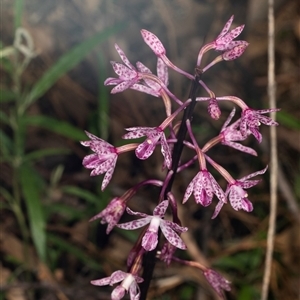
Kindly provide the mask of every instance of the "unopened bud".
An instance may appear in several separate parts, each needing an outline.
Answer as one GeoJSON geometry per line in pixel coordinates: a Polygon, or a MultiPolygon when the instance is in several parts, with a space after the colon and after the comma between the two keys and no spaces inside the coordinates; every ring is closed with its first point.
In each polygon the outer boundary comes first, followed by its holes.
{"type": "Polygon", "coordinates": [[[221,111],[218,105],[218,103],[216,99],[215,98],[211,98],[208,107],[208,111],[210,115],[213,119],[218,120],[221,114],[221,111]]]}

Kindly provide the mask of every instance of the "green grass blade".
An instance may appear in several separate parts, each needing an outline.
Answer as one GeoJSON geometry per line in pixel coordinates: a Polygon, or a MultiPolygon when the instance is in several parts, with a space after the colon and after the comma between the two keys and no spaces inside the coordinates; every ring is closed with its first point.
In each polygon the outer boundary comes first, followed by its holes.
{"type": "Polygon", "coordinates": [[[23,0],[15,0],[14,3],[14,23],[15,29],[21,27],[22,16],[23,12],[24,2],[23,0]]]}
{"type": "Polygon", "coordinates": [[[35,126],[47,129],[51,131],[71,139],[78,141],[87,139],[86,135],[85,134],[82,130],[77,128],[66,122],[57,120],[53,118],[40,115],[36,115],[38,116],[25,116],[22,118],[22,122],[23,126],[35,126]]]}
{"type": "Polygon", "coordinates": [[[1,88],[0,89],[0,103],[12,102],[13,101],[16,99],[16,96],[14,92],[1,88]]]}
{"type": "Polygon", "coordinates": [[[68,253],[73,255],[76,257],[86,265],[91,268],[98,271],[102,269],[101,265],[95,260],[91,258],[82,250],[73,245],[64,239],[63,239],[58,236],[49,233],[48,238],[49,242],[50,242],[54,245],[52,246],[58,247],[62,250],[67,252],[68,253]]]}
{"type": "Polygon", "coordinates": [[[276,113],[276,117],[281,126],[282,125],[283,125],[291,129],[300,130],[300,123],[299,119],[298,119],[294,117],[289,113],[282,111],[276,113]]]}
{"type": "Polygon", "coordinates": [[[7,135],[1,130],[0,131],[0,149],[1,155],[3,155],[3,157],[1,157],[1,159],[9,157],[12,153],[12,147],[13,149],[12,142],[11,138],[7,135]]]}
{"type": "Polygon", "coordinates": [[[33,241],[37,251],[38,255],[42,261],[46,261],[46,223],[42,205],[40,197],[41,193],[41,188],[42,184],[40,179],[33,169],[28,165],[23,164],[20,170],[20,179],[22,190],[24,197],[29,218],[30,231],[32,236],[33,241]]]}
{"type": "Polygon", "coordinates": [[[96,195],[84,189],[73,186],[64,186],[63,188],[62,186],[62,191],[68,194],[73,195],[85,200],[85,201],[93,204],[97,204],[97,203],[102,200],[96,195]]]}
{"type": "Polygon", "coordinates": [[[48,149],[43,149],[34,151],[24,155],[24,162],[26,162],[35,161],[43,158],[49,156],[53,156],[57,155],[68,154],[71,152],[69,149],[59,148],[46,148],[48,149]]]}
{"type": "Polygon", "coordinates": [[[105,64],[103,60],[103,55],[102,57],[101,52],[98,56],[99,64],[99,79],[100,83],[99,84],[98,107],[98,116],[97,116],[100,135],[102,139],[106,140],[108,136],[108,124],[109,96],[108,89],[104,88],[103,85],[104,80],[105,82],[106,75],[105,64]]]}
{"type": "Polygon", "coordinates": [[[26,104],[27,106],[31,104],[49,90],[59,78],[65,74],[79,63],[97,44],[106,40],[110,36],[123,28],[125,25],[120,23],[115,26],[106,29],[102,32],[96,34],[89,39],[80,44],[64,55],[58,60],[56,64],[49,69],[33,87],[31,91],[26,99],[26,104]]]}

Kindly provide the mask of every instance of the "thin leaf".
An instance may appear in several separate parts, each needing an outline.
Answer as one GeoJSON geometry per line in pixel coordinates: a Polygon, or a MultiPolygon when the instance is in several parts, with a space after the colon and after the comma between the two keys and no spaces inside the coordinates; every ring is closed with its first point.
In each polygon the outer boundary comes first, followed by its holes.
{"type": "Polygon", "coordinates": [[[56,64],[49,69],[34,86],[28,96],[26,100],[26,105],[28,106],[48,91],[54,84],[57,80],[69,71],[79,63],[97,44],[106,40],[110,36],[123,28],[125,25],[120,23],[115,26],[106,29],[102,32],[96,34],[89,39],[83,42],[64,55],[58,60],[56,64]]]}
{"type": "Polygon", "coordinates": [[[5,199],[9,202],[12,203],[14,202],[14,199],[10,192],[5,189],[6,188],[0,187],[0,193],[4,198],[5,199]]]}
{"type": "Polygon", "coordinates": [[[90,203],[96,204],[100,201],[99,196],[96,195],[87,190],[78,187],[72,186],[64,186],[63,188],[62,186],[62,191],[68,194],[74,195],[85,200],[86,201],[90,203]]]}
{"type": "Polygon", "coordinates": [[[24,127],[25,126],[36,126],[47,129],[51,131],[71,139],[78,141],[86,139],[86,136],[83,131],[77,128],[66,122],[57,120],[53,118],[40,115],[36,115],[38,116],[24,116],[21,121],[24,127]]]}
{"type": "Polygon", "coordinates": [[[14,101],[16,98],[16,97],[15,93],[9,90],[8,90],[1,88],[0,89],[0,103],[5,103],[14,101]]]}
{"type": "Polygon", "coordinates": [[[106,77],[106,73],[105,64],[103,60],[103,58],[101,54],[98,55],[99,63],[99,77],[100,85],[99,83],[100,90],[99,88],[98,103],[98,116],[97,116],[100,135],[102,139],[106,140],[108,136],[108,129],[109,123],[108,125],[109,96],[108,89],[104,89],[102,84],[104,81],[106,77]]]}
{"type": "Polygon", "coordinates": [[[59,148],[49,148],[47,149],[43,149],[34,151],[25,155],[24,158],[24,162],[26,162],[38,160],[45,157],[50,156],[65,154],[71,153],[69,149],[59,148]]]}
{"type": "Polygon", "coordinates": [[[1,129],[0,131],[0,150],[3,155],[4,156],[1,158],[6,158],[11,155],[12,151],[12,141],[1,129]]]}
{"type": "Polygon", "coordinates": [[[14,19],[15,29],[21,27],[22,16],[24,4],[24,1],[22,0],[15,0],[14,3],[14,19]]]}
{"type": "Polygon", "coordinates": [[[281,111],[276,114],[276,118],[277,118],[280,125],[283,125],[290,128],[291,129],[299,130],[300,128],[300,123],[299,119],[295,118],[294,116],[289,113],[282,111],[281,111]]]}
{"type": "Polygon", "coordinates": [[[30,229],[33,241],[39,256],[42,261],[46,261],[46,222],[40,197],[41,193],[41,184],[40,179],[38,176],[30,166],[23,164],[20,169],[20,180],[23,193],[29,218],[30,229]]]}
{"type": "Polygon", "coordinates": [[[60,215],[60,216],[64,217],[65,220],[71,221],[78,220],[82,219],[87,216],[83,210],[75,207],[71,207],[70,205],[66,205],[61,203],[51,203],[51,205],[47,206],[46,211],[45,209],[46,219],[47,219],[54,214],[60,215]]]}
{"type": "Polygon", "coordinates": [[[60,237],[55,235],[49,234],[48,237],[49,241],[53,243],[56,247],[58,247],[62,250],[68,252],[66,253],[72,254],[80,260],[86,265],[95,270],[101,270],[102,268],[98,261],[95,260],[90,258],[85,252],[75,246],[64,239],[60,238],[60,237]]]}

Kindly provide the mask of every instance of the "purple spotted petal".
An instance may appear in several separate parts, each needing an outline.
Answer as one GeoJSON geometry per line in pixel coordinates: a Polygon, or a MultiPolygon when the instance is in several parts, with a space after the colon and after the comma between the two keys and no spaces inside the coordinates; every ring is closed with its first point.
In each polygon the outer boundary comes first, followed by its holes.
{"type": "Polygon", "coordinates": [[[239,181],[245,181],[258,175],[262,175],[263,174],[267,171],[268,167],[267,165],[265,168],[261,170],[250,174],[239,179],[239,181]]]}
{"type": "Polygon", "coordinates": [[[249,147],[247,147],[241,144],[234,142],[225,142],[227,143],[223,143],[223,144],[240,151],[243,152],[253,155],[253,156],[257,156],[257,152],[253,149],[249,147]]]}
{"type": "Polygon", "coordinates": [[[135,212],[133,211],[128,207],[127,206],[126,210],[128,214],[142,217],[147,217],[148,215],[144,213],[139,212],[135,212]]]}
{"type": "Polygon", "coordinates": [[[176,223],[172,222],[168,220],[164,220],[165,224],[169,226],[172,229],[178,233],[182,233],[187,231],[188,229],[187,227],[183,227],[179,225],[176,223]]]}
{"type": "Polygon", "coordinates": [[[139,159],[144,160],[148,159],[153,153],[156,147],[156,142],[155,144],[150,140],[152,139],[147,139],[137,147],[135,151],[136,155],[139,159]]]}
{"type": "Polygon", "coordinates": [[[240,186],[236,185],[232,185],[229,190],[229,200],[232,207],[236,210],[240,210],[242,209],[248,212],[250,212],[253,210],[253,206],[251,202],[247,199],[248,195],[240,186]]]}
{"type": "Polygon", "coordinates": [[[223,290],[228,291],[232,290],[231,289],[230,286],[230,282],[217,272],[211,269],[207,269],[207,270],[203,272],[204,275],[211,286],[218,294],[219,296],[223,298],[223,290]]]}
{"type": "Polygon", "coordinates": [[[222,208],[224,204],[225,203],[221,201],[220,200],[215,208],[215,210],[212,216],[212,219],[215,219],[219,213],[222,208]]]}
{"type": "Polygon", "coordinates": [[[121,281],[125,279],[125,278],[128,274],[124,272],[119,270],[120,271],[117,271],[113,272],[111,276],[111,280],[110,285],[112,285],[121,281]]]}
{"type": "Polygon", "coordinates": [[[169,170],[171,167],[172,162],[172,158],[171,151],[169,145],[166,140],[166,138],[164,134],[162,134],[161,137],[161,152],[164,157],[166,166],[167,166],[169,170]]]}
{"type": "Polygon", "coordinates": [[[154,130],[154,128],[144,127],[132,127],[130,128],[126,128],[127,131],[131,131],[122,136],[123,139],[134,139],[142,137],[146,135],[149,131],[154,130]]]}
{"type": "Polygon", "coordinates": [[[137,71],[129,69],[128,67],[123,65],[123,64],[116,62],[111,62],[113,68],[116,74],[119,75],[119,78],[125,80],[130,80],[135,78],[138,76],[137,71]]]}
{"type": "Polygon", "coordinates": [[[94,285],[100,286],[109,285],[111,280],[110,276],[105,278],[94,280],[93,279],[90,283],[94,285]]]}
{"type": "Polygon", "coordinates": [[[149,94],[155,97],[159,97],[161,95],[152,88],[151,88],[145,85],[141,84],[140,84],[136,83],[138,84],[134,84],[129,88],[140,92],[141,92],[149,94]]]}
{"type": "Polygon", "coordinates": [[[144,29],[142,29],[141,32],[141,34],[145,42],[152,50],[157,56],[160,56],[165,55],[166,51],[163,45],[156,35],[144,29]]]}
{"type": "Polygon", "coordinates": [[[132,65],[123,51],[117,44],[115,44],[115,48],[117,51],[121,59],[128,68],[133,69],[134,69],[134,66],[132,65]]]}
{"type": "Polygon", "coordinates": [[[233,21],[234,17],[234,15],[232,15],[229,20],[228,20],[220,33],[217,38],[217,40],[225,35],[229,30],[233,21]]]}
{"type": "Polygon", "coordinates": [[[152,217],[150,216],[142,219],[136,220],[131,221],[126,223],[118,224],[117,227],[128,230],[134,230],[142,227],[151,222],[152,217]]]}
{"type": "Polygon", "coordinates": [[[235,114],[236,109],[234,107],[233,109],[229,115],[227,119],[223,125],[221,129],[221,132],[223,132],[229,124],[234,116],[235,114]]]}
{"type": "Polygon", "coordinates": [[[226,61],[229,61],[234,60],[240,57],[245,51],[249,44],[245,41],[236,41],[240,43],[239,44],[234,46],[232,44],[231,46],[232,48],[226,51],[222,54],[222,58],[226,61]]]}
{"type": "Polygon", "coordinates": [[[248,189],[256,185],[260,182],[261,182],[260,178],[259,180],[255,180],[243,181],[237,180],[238,184],[244,189],[248,189]]]}
{"type": "Polygon", "coordinates": [[[123,280],[126,276],[128,274],[122,271],[118,270],[118,271],[113,272],[111,276],[101,279],[91,281],[91,284],[99,286],[108,285],[112,285],[123,280]]]}
{"type": "Polygon", "coordinates": [[[186,246],[184,243],[177,233],[168,226],[168,223],[167,223],[163,220],[162,219],[160,227],[165,237],[170,243],[176,247],[184,250],[188,248],[186,246]]]}
{"type": "Polygon", "coordinates": [[[125,202],[121,198],[117,197],[112,199],[105,209],[89,220],[93,221],[101,218],[101,224],[105,224],[106,222],[108,224],[106,232],[108,235],[116,224],[117,224],[124,213],[126,206],[125,202]]]}
{"type": "Polygon", "coordinates": [[[159,205],[157,205],[153,212],[153,216],[160,216],[158,217],[163,218],[168,207],[169,203],[169,201],[167,200],[162,201],[159,205]]]}
{"type": "Polygon", "coordinates": [[[151,251],[155,249],[158,243],[158,236],[157,232],[153,232],[147,231],[146,232],[142,240],[142,247],[147,251],[151,251]]]}
{"type": "Polygon", "coordinates": [[[122,92],[131,87],[136,81],[137,80],[131,80],[127,81],[123,81],[112,89],[111,92],[111,94],[114,94],[122,92]]]}
{"type": "Polygon", "coordinates": [[[125,296],[126,290],[122,285],[119,285],[115,287],[111,294],[111,299],[114,300],[119,300],[123,298],[125,296]]]}
{"type": "Polygon", "coordinates": [[[151,70],[142,63],[141,62],[137,62],[136,65],[139,72],[145,73],[152,74],[151,70]]]}
{"type": "Polygon", "coordinates": [[[227,22],[221,32],[218,36],[214,42],[215,49],[219,51],[225,51],[231,49],[236,46],[237,46],[239,41],[233,41],[236,37],[240,35],[244,28],[244,25],[239,26],[229,32],[228,32],[233,20],[233,16],[231,16],[231,17],[227,22]]]}
{"type": "Polygon", "coordinates": [[[212,186],[213,192],[217,197],[219,200],[225,203],[227,202],[226,199],[225,193],[224,192],[215,179],[211,174],[212,173],[206,172],[209,174],[207,174],[210,180],[212,186]]]}
{"type": "MultiPolygon", "coordinates": [[[[132,300],[139,300],[140,298],[140,290],[139,286],[135,283],[131,284],[129,288],[130,298],[132,300]]],[[[142,280],[143,282],[143,279],[142,280]]]]}
{"type": "Polygon", "coordinates": [[[157,61],[157,74],[159,78],[160,79],[161,79],[165,86],[168,86],[169,82],[168,69],[167,65],[165,64],[161,58],[158,58],[157,61]]]}

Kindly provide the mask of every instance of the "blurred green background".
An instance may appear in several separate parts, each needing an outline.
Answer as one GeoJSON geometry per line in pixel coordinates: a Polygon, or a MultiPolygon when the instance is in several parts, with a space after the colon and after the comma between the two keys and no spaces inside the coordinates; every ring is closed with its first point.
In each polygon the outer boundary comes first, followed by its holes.
{"type": "MultiPolygon", "coordinates": [[[[89,171],[82,168],[82,158],[90,152],[78,142],[87,139],[84,130],[91,132],[115,145],[121,145],[125,127],[140,126],[157,126],[164,118],[164,110],[161,101],[150,96],[132,91],[110,96],[110,87],[103,87],[103,81],[110,76],[115,76],[110,64],[111,60],[121,61],[113,47],[116,42],[123,49],[132,63],[140,61],[155,72],[156,58],[140,37],[140,29],[144,28],[156,34],[164,44],[169,58],[182,69],[192,73],[199,49],[205,43],[214,39],[231,15],[235,14],[234,25],[247,24],[241,38],[251,43],[244,55],[237,61],[218,64],[202,78],[217,96],[234,95],[243,99],[249,106],[259,109],[268,107],[267,88],[267,1],[209,0],[205,1],[187,0],[165,1],[111,0],[44,0],[2,0],[1,15],[0,149],[1,153],[1,230],[0,299],[16,300],[31,299],[110,299],[111,287],[98,288],[90,285],[89,280],[108,276],[117,269],[126,270],[126,258],[138,233],[115,230],[107,237],[105,227],[97,222],[90,224],[88,220],[104,208],[109,201],[140,181],[149,178],[164,178],[161,169],[161,155],[158,150],[147,162],[138,161],[133,154],[126,154],[119,159],[112,181],[104,192],[100,191],[102,176],[90,178],[89,171]]],[[[300,127],[299,86],[299,45],[300,37],[299,4],[296,0],[275,1],[277,106],[282,110],[278,113],[279,197],[275,246],[269,299],[299,300],[299,263],[300,259],[299,216],[300,183],[299,164],[299,131],[300,127]]],[[[269,208],[269,172],[258,186],[249,191],[249,199],[254,203],[254,211],[250,214],[233,211],[229,206],[224,209],[216,220],[210,220],[215,204],[205,210],[191,200],[184,206],[179,205],[183,224],[189,227],[189,235],[184,239],[190,251],[177,253],[186,259],[201,260],[206,257],[205,262],[221,272],[232,282],[232,292],[227,294],[228,299],[248,300],[260,298],[265,255],[269,208]]],[[[167,268],[161,263],[157,263],[149,299],[179,300],[192,299],[218,299],[197,271],[175,264],[167,268]]],[[[260,146],[251,138],[246,144],[258,150],[257,158],[220,146],[212,150],[211,155],[237,178],[261,169],[269,163],[269,128],[263,127],[264,140],[260,146]]],[[[218,133],[232,107],[224,103],[220,120],[212,122],[204,105],[199,104],[195,110],[194,126],[200,146],[218,133]]],[[[144,188],[130,203],[131,209],[152,212],[159,191],[144,188]]],[[[170,90],[181,99],[187,99],[190,84],[186,79],[170,70],[170,90]]],[[[184,176],[178,175],[173,191],[180,201],[186,186],[197,170],[197,166],[187,170],[184,176]]],[[[192,154],[183,152],[183,162],[192,154]]],[[[208,55],[205,59],[207,64],[213,56],[208,55]]]]}

